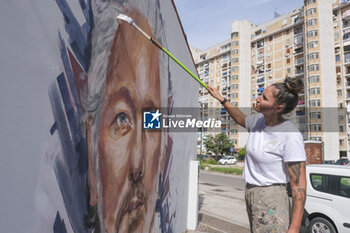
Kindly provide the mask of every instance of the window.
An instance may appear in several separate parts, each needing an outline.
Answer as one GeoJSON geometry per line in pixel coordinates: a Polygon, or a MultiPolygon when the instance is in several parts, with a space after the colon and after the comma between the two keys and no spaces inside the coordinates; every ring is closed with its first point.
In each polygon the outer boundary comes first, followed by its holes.
{"type": "Polygon", "coordinates": [[[340,60],[340,55],[336,55],[335,58],[336,62],[339,62],[340,60]]]}
{"type": "Polygon", "coordinates": [[[314,71],[318,71],[319,69],[319,64],[313,64],[308,66],[308,71],[310,72],[314,71]]]}
{"type": "Polygon", "coordinates": [[[318,141],[322,141],[322,137],[310,137],[310,140],[318,141]]]}
{"type": "Polygon", "coordinates": [[[350,62],[350,53],[346,53],[345,55],[344,53],[344,57],[345,63],[346,63],[350,62]]]}
{"type": "Polygon", "coordinates": [[[338,40],[340,36],[339,32],[334,32],[334,40],[338,40]]]}
{"type": "Polygon", "coordinates": [[[232,88],[233,90],[238,89],[238,84],[232,84],[232,88]]]}
{"type": "Polygon", "coordinates": [[[231,61],[233,62],[231,63],[238,63],[238,59],[239,60],[236,56],[234,59],[233,57],[231,61]]]}
{"type": "MultiPolygon", "coordinates": [[[[341,176],[324,174],[318,174],[312,173],[311,172],[310,177],[311,184],[314,189],[318,191],[327,193],[348,198],[350,198],[350,177],[341,176]]],[[[339,143],[344,143],[344,139],[339,141],[339,143]]]]}
{"type": "Polygon", "coordinates": [[[316,87],[314,88],[310,88],[309,91],[309,95],[316,95],[320,94],[320,87],[316,87]]]}
{"type": "MultiPolygon", "coordinates": [[[[345,126],[341,125],[339,127],[339,132],[344,132],[344,127],[345,126]]],[[[344,145],[344,140],[339,140],[340,144],[340,145],[344,145]]]]}
{"type": "Polygon", "coordinates": [[[233,49],[232,52],[233,55],[238,54],[238,49],[233,49]]]}
{"type": "Polygon", "coordinates": [[[238,41],[233,41],[232,44],[232,46],[237,46],[238,45],[238,41]]]}
{"type": "Polygon", "coordinates": [[[339,195],[341,196],[350,198],[350,178],[348,177],[342,177],[340,178],[340,182],[339,195]]]}
{"type": "Polygon", "coordinates": [[[313,132],[321,132],[322,128],[321,124],[310,124],[310,131],[313,132]]]}
{"type": "Polygon", "coordinates": [[[310,26],[317,25],[317,19],[315,18],[316,19],[311,19],[306,21],[306,26],[310,26]]]}
{"type": "Polygon", "coordinates": [[[312,187],[316,190],[322,192],[327,192],[329,193],[331,189],[330,187],[331,181],[330,183],[331,177],[330,175],[318,174],[310,174],[310,179],[312,187]]]}
{"type": "Polygon", "coordinates": [[[317,30],[311,30],[307,32],[307,36],[308,38],[311,37],[317,36],[318,32],[317,34],[317,30]]]}
{"type": "Polygon", "coordinates": [[[308,77],[308,81],[309,85],[311,83],[319,82],[320,80],[319,75],[314,75],[316,76],[312,76],[308,77]]]}
{"type": "Polygon", "coordinates": [[[286,61],[287,65],[288,64],[290,63],[290,59],[289,57],[286,61]]]}
{"type": "Polygon", "coordinates": [[[231,38],[237,38],[238,36],[238,32],[234,32],[231,34],[231,38]]]}
{"type": "Polygon", "coordinates": [[[238,129],[231,129],[231,132],[235,135],[237,135],[238,131],[238,129]]]}
{"type": "Polygon", "coordinates": [[[318,59],[319,58],[318,53],[319,52],[312,52],[314,53],[310,53],[307,55],[308,59],[309,60],[318,59]]]}
{"type": "Polygon", "coordinates": [[[316,14],[317,11],[316,8],[311,8],[307,10],[306,11],[306,16],[313,15],[311,14],[316,14]]]}
{"type": "Polygon", "coordinates": [[[318,99],[313,99],[315,100],[310,100],[309,102],[309,106],[312,107],[320,107],[321,105],[320,104],[320,100],[318,99]]]}
{"type": "Polygon", "coordinates": [[[316,0],[306,0],[305,2],[305,6],[309,5],[310,4],[316,3],[316,0]]]}
{"type": "Polygon", "coordinates": [[[310,112],[309,115],[310,119],[321,119],[321,112],[310,112]]]}
{"type": "Polygon", "coordinates": [[[341,72],[341,68],[342,67],[338,66],[336,68],[336,73],[340,73],[341,72]]]}
{"type": "Polygon", "coordinates": [[[337,96],[340,96],[338,97],[342,96],[342,90],[340,89],[341,90],[337,90],[337,96]]]}
{"type": "Polygon", "coordinates": [[[233,81],[238,80],[238,75],[232,75],[232,80],[235,80],[233,81]]]}
{"type": "Polygon", "coordinates": [[[237,72],[238,70],[238,66],[234,66],[233,68],[232,66],[232,72],[237,72]]]}
{"type": "Polygon", "coordinates": [[[318,41],[312,41],[307,43],[307,47],[308,49],[315,48],[318,46],[318,41]]]}
{"type": "Polygon", "coordinates": [[[232,93],[232,98],[238,98],[238,93],[232,93]]]}

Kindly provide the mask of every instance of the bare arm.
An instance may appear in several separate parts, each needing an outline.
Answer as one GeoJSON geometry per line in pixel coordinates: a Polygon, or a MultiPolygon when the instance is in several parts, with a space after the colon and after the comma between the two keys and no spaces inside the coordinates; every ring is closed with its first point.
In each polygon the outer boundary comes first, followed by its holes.
{"type": "MultiPolygon", "coordinates": [[[[245,120],[247,116],[236,107],[233,105],[228,101],[223,105],[231,117],[241,126],[245,128],[245,120]]],[[[224,100],[224,97],[220,94],[218,90],[210,86],[208,86],[208,90],[209,92],[213,97],[221,102],[224,100]]]]}
{"type": "Polygon", "coordinates": [[[306,197],[306,175],[305,162],[288,162],[287,165],[288,171],[290,178],[290,182],[292,194],[292,216],[290,225],[287,233],[298,233],[300,229],[304,208],[306,197]]]}

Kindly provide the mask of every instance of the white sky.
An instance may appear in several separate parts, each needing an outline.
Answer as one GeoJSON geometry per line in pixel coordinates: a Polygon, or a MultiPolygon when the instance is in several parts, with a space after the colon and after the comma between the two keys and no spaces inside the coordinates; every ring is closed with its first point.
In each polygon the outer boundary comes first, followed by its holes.
{"type": "Polygon", "coordinates": [[[276,11],[282,15],[300,7],[303,5],[303,0],[219,0],[174,0],[190,46],[203,50],[223,41],[230,38],[230,30],[231,22],[235,20],[247,20],[258,25],[262,24],[271,20],[274,18],[274,11],[276,11]]]}

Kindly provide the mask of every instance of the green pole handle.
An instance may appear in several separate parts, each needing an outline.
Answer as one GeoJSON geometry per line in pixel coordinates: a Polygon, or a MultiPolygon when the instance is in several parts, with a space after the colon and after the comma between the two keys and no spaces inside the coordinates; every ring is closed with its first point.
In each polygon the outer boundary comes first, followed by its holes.
{"type": "Polygon", "coordinates": [[[208,89],[208,86],[204,83],[195,75],[185,66],[176,58],[168,51],[163,47],[160,48],[168,55],[188,73],[199,83],[205,88],[208,89]]]}

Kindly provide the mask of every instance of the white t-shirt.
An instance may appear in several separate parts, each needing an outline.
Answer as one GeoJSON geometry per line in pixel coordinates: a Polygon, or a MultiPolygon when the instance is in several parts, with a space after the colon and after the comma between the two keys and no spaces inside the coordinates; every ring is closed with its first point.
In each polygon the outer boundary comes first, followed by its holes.
{"type": "Polygon", "coordinates": [[[246,148],[246,152],[245,165],[243,174],[243,178],[247,183],[259,186],[264,186],[279,183],[289,183],[289,178],[285,163],[289,162],[306,161],[303,138],[301,134],[291,121],[286,120],[280,124],[272,127],[266,126],[263,114],[259,113],[254,115],[248,116],[245,121],[246,129],[250,132],[246,148]]]}

